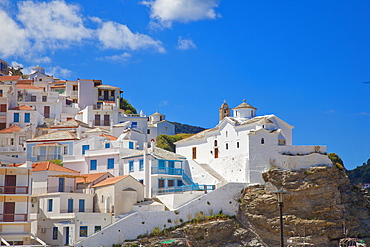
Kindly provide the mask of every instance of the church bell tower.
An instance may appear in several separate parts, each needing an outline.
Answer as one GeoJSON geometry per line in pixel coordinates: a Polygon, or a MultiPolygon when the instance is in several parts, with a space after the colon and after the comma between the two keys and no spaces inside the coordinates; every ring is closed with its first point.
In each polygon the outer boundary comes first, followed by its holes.
{"type": "Polygon", "coordinates": [[[224,102],[219,109],[219,120],[220,122],[223,118],[231,116],[230,115],[230,109],[226,102],[226,100],[224,100],[224,102]]]}

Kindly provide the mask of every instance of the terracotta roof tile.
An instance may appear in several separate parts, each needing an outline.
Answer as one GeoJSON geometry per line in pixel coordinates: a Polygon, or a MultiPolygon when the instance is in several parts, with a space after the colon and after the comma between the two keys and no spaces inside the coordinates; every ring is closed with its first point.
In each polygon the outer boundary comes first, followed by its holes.
{"type": "Polygon", "coordinates": [[[0,81],[12,81],[17,80],[22,76],[0,76],[0,81]]]}
{"type": "MultiPolygon", "coordinates": [[[[104,172],[100,173],[94,173],[86,174],[82,174],[80,175],[86,177],[86,183],[90,183],[94,181],[99,178],[108,173],[109,172],[104,172]]],[[[84,178],[81,177],[76,179],[76,183],[82,183],[84,182],[84,178]]]]}
{"type": "Polygon", "coordinates": [[[34,146],[62,146],[58,143],[42,143],[41,144],[37,144],[34,146]]]}
{"type": "Polygon", "coordinates": [[[17,126],[11,126],[5,129],[0,130],[0,133],[10,133],[19,132],[23,129],[21,127],[17,126]]]}
{"type": "Polygon", "coordinates": [[[70,119],[70,120],[65,121],[61,123],[52,126],[49,128],[77,128],[79,126],[87,128],[89,128],[89,126],[88,124],[78,120],[74,119],[70,119]]]}
{"type": "Polygon", "coordinates": [[[42,87],[38,87],[33,85],[23,84],[16,84],[19,90],[20,89],[43,89],[42,87]]]}
{"type": "Polygon", "coordinates": [[[112,141],[114,141],[118,139],[117,137],[105,134],[103,134],[99,136],[110,138],[109,139],[112,141]]]}
{"type": "Polygon", "coordinates": [[[37,162],[32,164],[33,171],[46,171],[44,170],[54,171],[69,172],[78,173],[80,173],[76,171],[59,165],[53,163],[49,161],[45,161],[47,162],[37,162]]]}
{"type": "Polygon", "coordinates": [[[32,84],[33,80],[19,80],[16,85],[23,84],[30,84],[28,85],[32,84]]]}
{"type": "Polygon", "coordinates": [[[35,110],[33,108],[27,105],[20,105],[22,106],[18,106],[10,109],[11,110],[35,110]]]}
{"type": "Polygon", "coordinates": [[[91,187],[94,187],[92,188],[99,187],[100,187],[114,184],[123,179],[129,176],[130,175],[125,175],[121,176],[108,178],[97,184],[91,187]]]}

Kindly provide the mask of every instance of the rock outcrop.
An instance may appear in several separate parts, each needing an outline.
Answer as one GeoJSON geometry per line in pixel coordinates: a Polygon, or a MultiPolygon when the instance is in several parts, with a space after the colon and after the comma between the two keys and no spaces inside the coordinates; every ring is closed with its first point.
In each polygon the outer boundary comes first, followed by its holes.
{"type": "Polygon", "coordinates": [[[308,237],[309,241],[315,246],[338,246],[338,240],[344,236],[344,229],[346,229],[348,236],[359,237],[370,240],[370,204],[368,196],[356,188],[351,186],[347,176],[344,170],[339,169],[335,166],[319,166],[293,171],[276,169],[270,170],[262,175],[266,183],[264,186],[254,186],[246,188],[241,203],[238,218],[241,222],[250,224],[263,240],[270,246],[278,246],[280,229],[279,224],[279,211],[276,199],[276,195],[273,192],[279,189],[283,189],[288,192],[285,196],[283,213],[284,217],[284,235],[286,239],[292,237],[308,237]]]}

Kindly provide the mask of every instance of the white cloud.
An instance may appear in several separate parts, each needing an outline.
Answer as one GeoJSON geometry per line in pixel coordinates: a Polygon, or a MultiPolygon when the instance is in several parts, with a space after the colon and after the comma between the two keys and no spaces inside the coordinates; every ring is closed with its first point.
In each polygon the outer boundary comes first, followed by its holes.
{"type": "Polygon", "coordinates": [[[57,77],[69,77],[67,76],[71,75],[72,71],[68,70],[69,69],[62,68],[59,66],[53,66],[55,67],[50,67],[46,69],[48,72],[48,74],[51,74],[57,77]]]}
{"type": "Polygon", "coordinates": [[[362,112],[358,115],[370,116],[370,113],[364,112],[362,112]]]}
{"type": "Polygon", "coordinates": [[[169,102],[166,100],[164,100],[160,102],[159,105],[160,106],[165,106],[169,105],[169,102]]]}
{"type": "Polygon", "coordinates": [[[327,114],[335,113],[336,112],[332,109],[325,111],[326,115],[327,114]]]}
{"type": "Polygon", "coordinates": [[[164,53],[165,51],[164,47],[162,46],[162,42],[154,39],[147,35],[138,33],[134,33],[125,25],[110,21],[108,22],[104,22],[101,26],[101,28],[97,30],[98,38],[104,44],[104,48],[123,49],[137,50],[142,49],[152,48],[156,49],[159,53],[164,53]]]}
{"type": "Polygon", "coordinates": [[[24,67],[23,64],[21,64],[15,61],[12,61],[11,64],[11,66],[15,68],[20,68],[18,67],[23,68],[24,67]]]}
{"type": "Polygon", "coordinates": [[[133,56],[130,54],[125,52],[125,53],[119,55],[105,56],[104,58],[100,58],[97,60],[108,60],[116,62],[126,62],[133,56]]]}
{"type": "Polygon", "coordinates": [[[155,0],[151,1],[142,1],[142,3],[150,8],[150,15],[151,19],[158,22],[161,26],[166,27],[171,27],[174,21],[186,23],[188,22],[201,20],[206,19],[215,19],[219,16],[214,9],[218,7],[218,0],[155,0]]]}
{"type": "Polygon", "coordinates": [[[189,38],[190,39],[185,39],[180,36],[179,36],[178,40],[178,44],[177,48],[181,50],[184,50],[195,49],[196,47],[195,43],[189,38]]]}

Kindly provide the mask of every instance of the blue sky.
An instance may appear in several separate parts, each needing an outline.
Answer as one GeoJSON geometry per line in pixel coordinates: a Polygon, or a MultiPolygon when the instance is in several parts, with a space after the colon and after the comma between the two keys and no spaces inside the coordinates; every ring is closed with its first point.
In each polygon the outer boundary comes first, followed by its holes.
{"type": "Polygon", "coordinates": [[[121,87],[125,97],[138,109],[149,115],[157,110],[166,115],[168,120],[209,128],[214,127],[218,122],[218,109],[225,99],[230,107],[235,107],[244,100],[258,108],[257,115],[274,114],[294,126],[292,142],[296,145],[327,145],[328,152],[338,153],[344,161],[347,168],[352,169],[370,158],[370,1],[312,0],[308,1],[220,0],[160,0],[146,1],[124,0],[98,1],[85,0],[63,1],[22,1],[0,0],[0,58],[14,64],[21,64],[27,73],[36,64],[46,68],[48,73],[63,79],[102,79],[103,83],[121,87]]]}

